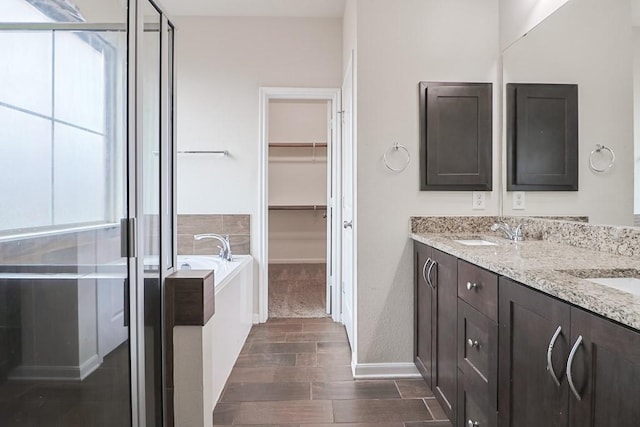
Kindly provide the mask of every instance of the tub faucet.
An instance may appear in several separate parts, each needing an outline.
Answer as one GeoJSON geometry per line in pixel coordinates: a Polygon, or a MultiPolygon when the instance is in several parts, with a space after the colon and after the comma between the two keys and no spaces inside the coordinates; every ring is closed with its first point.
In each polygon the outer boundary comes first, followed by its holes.
{"type": "Polygon", "coordinates": [[[218,234],[210,233],[203,234],[199,234],[193,236],[195,240],[212,239],[218,240],[223,245],[218,247],[220,250],[219,258],[229,261],[232,261],[232,256],[229,239],[228,235],[223,236],[218,234]]]}
{"type": "Polygon", "coordinates": [[[496,223],[491,226],[490,230],[495,232],[499,230],[503,232],[507,239],[517,242],[524,240],[524,234],[522,229],[525,224],[521,223],[516,226],[512,228],[507,222],[496,223]]]}

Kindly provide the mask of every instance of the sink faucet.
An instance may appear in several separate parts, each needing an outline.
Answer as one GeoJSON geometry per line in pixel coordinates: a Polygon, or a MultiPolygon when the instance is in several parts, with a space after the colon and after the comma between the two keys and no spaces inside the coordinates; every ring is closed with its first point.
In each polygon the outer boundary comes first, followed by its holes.
{"type": "Polygon", "coordinates": [[[218,234],[210,233],[203,234],[199,234],[193,236],[195,240],[212,239],[218,240],[223,245],[218,247],[220,250],[219,258],[229,261],[232,261],[232,256],[229,239],[229,235],[223,236],[218,234]]]}
{"type": "Polygon", "coordinates": [[[503,232],[507,239],[517,242],[524,240],[524,234],[522,230],[525,224],[521,223],[516,226],[512,228],[507,222],[496,223],[491,226],[490,230],[495,232],[499,230],[503,232]]]}

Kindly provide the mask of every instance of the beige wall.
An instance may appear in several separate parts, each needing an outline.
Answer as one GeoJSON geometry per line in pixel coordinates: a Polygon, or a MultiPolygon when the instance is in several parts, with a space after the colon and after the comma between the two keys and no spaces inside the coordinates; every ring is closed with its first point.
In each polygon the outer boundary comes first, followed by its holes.
{"type": "MultiPolygon", "coordinates": [[[[260,207],[259,176],[259,87],[339,87],[342,80],[342,20],[338,18],[279,18],[177,17],[176,22],[177,30],[178,119],[178,149],[229,150],[230,157],[183,155],[178,158],[177,196],[178,214],[248,213],[257,220],[260,207]]],[[[251,252],[257,255],[260,229],[256,220],[251,230],[251,252]]]]}
{"type": "MultiPolygon", "coordinates": [[[[487,193],[487,210],[471,211],[472,197],[470,192],[419,192],[419,169],[418,82],[423,80],[442,81],[494,82],[494,101],[498,99],[496,92],[498,64],[498,0],[467,0],[452,2],[436,0],[407,0],[400,2],[367,0],[357,2],[357,80],[358,88],[357,109],[357,195],[358,211],[356,222],[358,256],[357,269],[358,363],[377,363],[412,362],[413,332],[413,301],[412,244],[408,237],[408,220],[411,215],[433,215],[498,214],[497,191],[487,193]],[[391,173],[382,165],[382,154],[395,142],[406,145],[412,156],[411,165],[402,173],[391,173]]],[[[494,165],[497,164],[498,115],[494,113],[494,165]]],[[[497,173],[494,173],[494,186],[497,190],[497,173]]]]}
{"type": "Polygon", "coordinates": [[[526,211],[512,211],[512,193],[505,193],[505,215],[588,215],[591,223],[633,225],[633,179],[634,172],[633,155],[633,84],[632,31],[629,0],[573,0],[557,11],[522,39],[505,51],[503,57],[505,82],[566,83],[578,83],[579,119],[579,192],[526,192],[526,211]],[[614,168],[603,174],[598,174],[589,169],[589,156],[596,144],[604,144],[614,149],[617,158],[614,168]]]}
{"type": "Polygon", "coordinates": [[[634,191],[635,195],[634,212],[636,216],[636,225],[640,225],[640,201],[640,27],[633,27],[633,41],[634,63],[633,67],[634,73],[634,146],[635,174],[634,191]]]}

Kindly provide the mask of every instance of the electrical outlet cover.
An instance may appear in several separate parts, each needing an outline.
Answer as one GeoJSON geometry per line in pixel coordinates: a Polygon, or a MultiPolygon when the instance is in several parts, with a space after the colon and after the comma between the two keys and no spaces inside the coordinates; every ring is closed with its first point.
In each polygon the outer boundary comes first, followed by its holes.
{"type": "Polygon", "coordinates": [[[472,209],[475,210],[482,210],[486,209],[486,193],[484,192],[473,192],[472,197],[472,209]]]}
{"type": "Polygon", "coordinates": [[[512,206],[513,210],[524,210],[526,209],[526,205],[525,192],[513,192],[512,199],[512,206]]]}

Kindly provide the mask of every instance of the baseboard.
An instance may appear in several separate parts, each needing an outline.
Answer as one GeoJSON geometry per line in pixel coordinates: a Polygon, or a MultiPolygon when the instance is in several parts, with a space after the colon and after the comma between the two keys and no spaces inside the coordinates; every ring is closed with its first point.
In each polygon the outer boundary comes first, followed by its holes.
{"type": "Polygon", "coordinates": [[[302,259],[273,259],[269,260],[269,264],[326,264],[326,258],[306,258],[302,259]]]}
{"type": "Polygon", "coordinates": [[[413,378],[421,378],[421,375],[416,367],[414,363],[364,363],[362,364],[356,364],[352,365],[352,371],[355,379],[372,379],[413,378]]]}
{"type": "Polygon", "coordinates": [[[254,312],[252,320],[254,325],[256,324],[260,324],[260,315],[254,312]]]}
{"type": "Polygon", "coordinates": [[[23,380],[40,381],[82,381],[102,365],[102,360],[98,355],[94,355],[79,366],[49,366],[27,365],[21,365],[15,368],[9,375],[9,379],[19,381],[23,380]]]}

